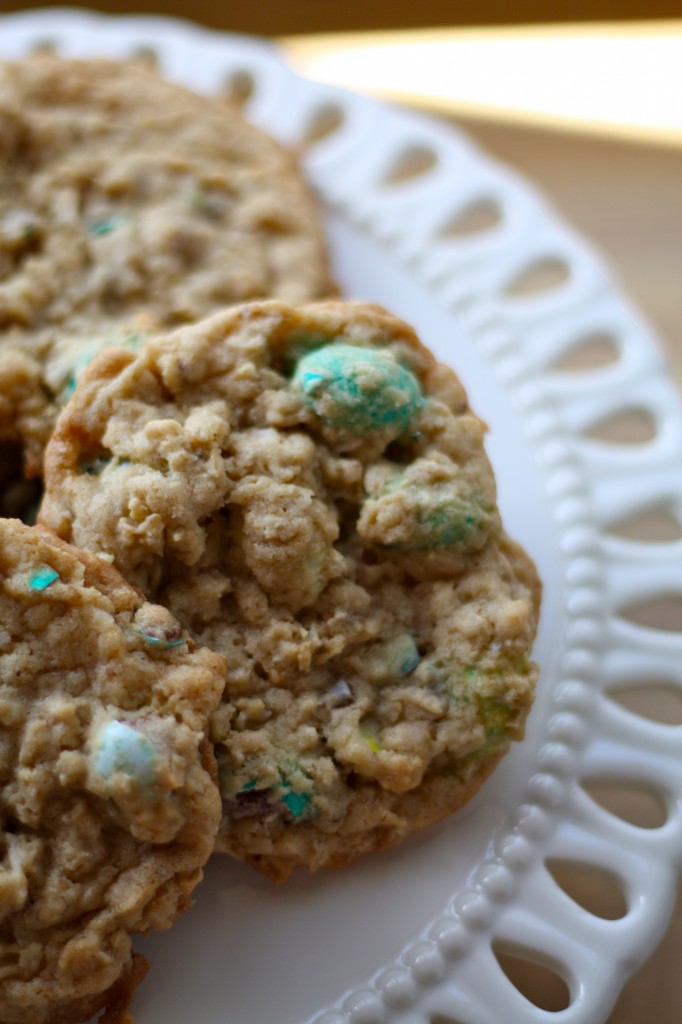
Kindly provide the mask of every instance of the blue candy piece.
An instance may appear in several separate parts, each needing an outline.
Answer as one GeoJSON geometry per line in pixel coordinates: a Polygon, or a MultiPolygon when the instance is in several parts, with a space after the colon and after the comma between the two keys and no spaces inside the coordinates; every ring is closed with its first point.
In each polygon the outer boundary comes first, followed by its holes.
{"type": "Polygon", "coordinates": [[[97,737],[94,761],[95,770],[108,781],[115,773],[120,772],[130,777],[141,788],[152,787],[156,781],[156,771],[157,753],[151,741],[143,734],[125,723],[113,720],[101,729],[97,737]]]}
{"type": "Polygon", "coordinates": [[[107,235],[114,231],[126,221],[126,217],[121,214],[114,214],[110,216],[98,218],[90,222],[88,226],[89,233],[95,237],[107,235]]]}
{"type": "Polygon", "coordinates": [[[186,639],[182,637],[172,640],[168,640],[162,637],[154,636],[141,630],[137,630],[138,634],[149,646],[162,650],[166,650],[178,647],[186,643],[186,639]]]}
{"type": "Polygon", "coordinates": [[[306,812],[311,802],[311,797],[306,793],[300,793],[289,790],[281,796],[282,801],[294,818],[299,818],[306,812]]]}
{"type": "Polygon", "coordinates": [[[310,352],[301,358],[293,377],[292,385],[303,393],[305,403],[326,425],[355,437],[373,430],[394,439],[405,433],[424,403],[419,384],[413,373],[398,362],[390,350],[359,346],[339,341],[310,352]]]}
{"type": "Polygon", "coordinates": [[[59,578],[59,573],[50,567],[44,567],[33,572],[30,578],[29,584],[31,589],[38,591],[42,591],[59,578]]]}

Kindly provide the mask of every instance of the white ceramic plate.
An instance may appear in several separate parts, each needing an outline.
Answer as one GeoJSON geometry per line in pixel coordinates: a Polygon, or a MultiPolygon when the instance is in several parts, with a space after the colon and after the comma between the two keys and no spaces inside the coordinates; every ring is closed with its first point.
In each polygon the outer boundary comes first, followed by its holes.
{"type": "Polygon", "coordinates": [[[529,187],[450,128],[294,76],[271,49],[254,41],[208,33],[182,23],[149,18],[107,19],[74,11],[46,11],[0,18],[0,57],[14,57],[49,39],[63,55],[124,57],[140,47],[153,47],[164,75],[213,93],[239,74],[255,83],[246,115],[282,141],[302,148],[307,173],[325,204],[335,272],[346,294],[382,303],[414,324],[427,344],[461,374],[474,407],[490,426],[488,450],[495,466],[505,522],[536,559],[546,588],[536,651],[543,676],[526,734],[474,801],[456,817],[388,853],[367,858],[348,870],[297,878],[281,888],[225,858],[212,861],[194,906],[170,933],[138,942],[155,966],[134,1004],[139,1024],[530,1024],[559,1019],[566,1024],[597,1024],[605,1019],[626,976],[647,958],[667,923],[682,850],[682,748],[680,727],[653,723],[625,710],[611,694],[649,682],[682,689],[682,635],[639,627],[626,617],[633,603],[682,591],[682,545],[623,540],[613,532],[613,523],[654,506],[682,517],[682,414],[651,337],[597,260],[529,187]],[[557,859],[608,870],[624,892],[628,913],[613,922],[586,912],[559,887],[546,865],[557,859]],[[566,979],[571,1004],[558,1016],[526,1001],[500,968],[495,953],[508,951],[545,965],[566,979]],[[654,829],[639,828],[604,810],[583,788],[588,780],[612,781],[653,791],[665,807],[665,823],[654,829]],[[617,447],[589,438],[591,427],[625,410],[637,410],[653,424],[653,437],[643,444],[617,447]],[[562,358],[590,345],[596,335],[607,338],[612,360],[583,373],[560,370],[562,358]],[[459,217],[481,202],[499,223],[465,235],[459,217]],[[523,277],[542,266],[554,287],[524,295],[523,277]],[[409,155],[426,170],[390,182],[409,155]],[[311,135],[336,122],[334,130],[312,143],[311,135]]]}

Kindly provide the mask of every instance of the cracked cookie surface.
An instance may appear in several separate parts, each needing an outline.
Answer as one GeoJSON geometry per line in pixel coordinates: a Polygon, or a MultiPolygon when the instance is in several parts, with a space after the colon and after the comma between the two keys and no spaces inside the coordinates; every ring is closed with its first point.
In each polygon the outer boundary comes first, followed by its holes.
{"type": "Polygon", "coordinates": [[[225,678],[224,659],[208,650],[198,650],[167,609],[149,604],[104,560],[71,547],[42,528],[0,519],[0,713],[3,728],[0,749],[0,1019],[7,1024],[74,1024],[107,1007],[111,1024],[124,1019],[128,1000],[147,967],[143,959],[131,953],[131,933],[167,928],[187,905],[211,850],[221,811],[213,752],[207,737],[209,716],[219,701],[225,678]]]}
{"type": "Polygon", "coordinates": [[[315,299],[332,293],[318,211],[292,157],[225,103],[194,94],[132,64],[35,56],[0,66],[0,439],[23,443],[28,473],[40,473],[43,449],[60,405],[67,399],[80,372],[94,353],[110,343],[137,347],[146,336],[197,319],[231,303],[259,297],[278,297],[293,301],[315,299]]]}
{"type": "Polygon", "coordinates": [[[224,809],[217,846],[280,879],[297,866],[343,865],[363,852],[387,846],[454,811],[474,793],[514,738],[521,738],[538,671],[529,658],[537,620],[540,587],[531,560],[504,532],[496,504],[494,478],[483,447],[484,425],[471,411],[458,378],[422,346],[409,326],[375,306],[331,301],[297,308],[270,301],[244,306],[146,343],[139,353],[110,349],[91,364],[62,415],[48,450],[42,520],[64,537],[110,556],[129,579],[172,612],[195,637],[227,658],[229,685],[212,722],[224,809]]]}

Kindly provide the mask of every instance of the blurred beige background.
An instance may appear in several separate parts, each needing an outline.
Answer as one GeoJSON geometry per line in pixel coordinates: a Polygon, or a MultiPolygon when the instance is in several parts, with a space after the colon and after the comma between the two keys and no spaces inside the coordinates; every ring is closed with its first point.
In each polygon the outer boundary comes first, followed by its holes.
{"type": "MultiPolygon", "coordinates": [[[[359,28],[393,28],[438,25],[473,25],[679,17],[681,10],[679,0],[595,0],[528,0],[518,0],[513,5],[500,0],[419,0],[418,4],[398,3],[392,0],[346,0],[342,3],[329,3],[322,0],[255,0],[242,4],[229,3],[224,0],[96,0],[75,6],[86,6],[112,13],[140,13],[171,14],[191,18],[208,26],[229,31],[271,35],[305,32],[352,30],[359,28]]],[[[43,6],[60,6],[59,3],[0,0],[0,12],[43,6]]]]}

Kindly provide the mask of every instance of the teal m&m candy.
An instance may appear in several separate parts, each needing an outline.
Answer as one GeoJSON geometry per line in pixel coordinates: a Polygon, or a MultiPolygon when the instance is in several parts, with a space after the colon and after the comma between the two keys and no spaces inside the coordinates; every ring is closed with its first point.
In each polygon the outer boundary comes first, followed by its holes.
{"type": "Polygon", "coordinates": [[[302,393],[305,403],[325,425],[354,440],[370,432],[381,434],[387,443],[407,432],[424,403],[420,387],[416,377],[409,369],[400,364],[390,350],[366,347],[338,341],[307,353],[298,364],[291,384],[302,393]]]}

